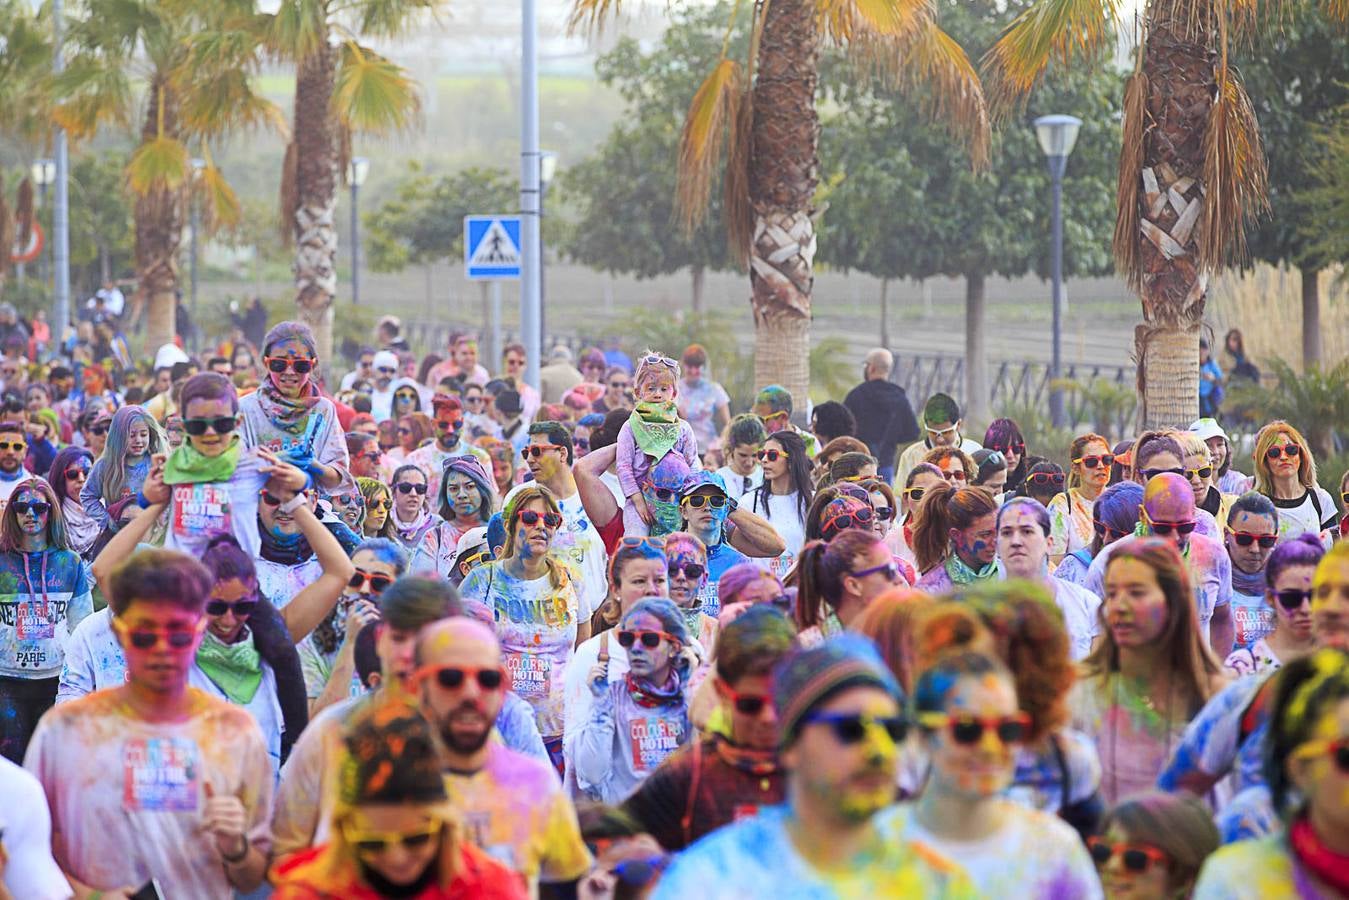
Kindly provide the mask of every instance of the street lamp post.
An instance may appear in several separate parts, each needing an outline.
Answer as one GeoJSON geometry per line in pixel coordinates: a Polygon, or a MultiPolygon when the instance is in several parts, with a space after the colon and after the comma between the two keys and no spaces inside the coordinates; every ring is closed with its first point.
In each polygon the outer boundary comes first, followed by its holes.
{"type": "Polygon", "coordinates": [[[546,289],[543,227],[546,199],[549,186],[556,172],[558,161],[557,153],[549,151],[541,151],[539,159],[540,190],[539,195],[539,244],[540,248],[539,261],[539,328],[541,339],[546,340],[546,289]]]}
{"type": "Polygon", "coordinates": [[[350,162],[348,176],[351,194],[351,255],[352,277],[352,295],[353,305],[359,305],[360,293],[360,248],[359,225],[359,189],[364,183],[368,175],[370,163],[369,159],[364,157],[353,157],[350,162]]]}
{"type": "MultiPolygon", "coordinates": [[[[49,158],[42,158],[35,161],[31,167],[32,180],[38,185],[40,193],[40,207],[44,212],[48,207],[48,195],[49,189],[56,177],[56,162],[49,158]]],[[[45,290],[47,285],[48,275],[47,253],[51,252],[48,247],[44,247],[43,252],[39,259],[39,278],[45,290]]],[[[51,243],[44,234],[44,239],[49,244],[51,243]]]]}
{"type": "Polygon", "coordinates": [[[194,322],[198,321],[198,293],[199,283],[198,272],[200,217],[197,197],[198,179],[206,164],[204,159],[194,157],[191,161],[192,175],[192,190],[189,194],[190,214],[190,300],[191,314],[194,322]]]}
{"type": "Polygon", "coordinates": [[[1082,120],[1071,115],[1046,115],[1036,119],[1034,123],[1039,143],[1046,156],[1052,181],[1052,358],[1050,372],[1050,412],[1053,425],[1058,429],[1065,425],[1064,399],[1062,389],[1057,383],[1062,376],[1062,326],[1063,304],[1062,263],[1063,237],[1062,210],[1062,182],[1067,160],[1073,149],[1082,120]]]}

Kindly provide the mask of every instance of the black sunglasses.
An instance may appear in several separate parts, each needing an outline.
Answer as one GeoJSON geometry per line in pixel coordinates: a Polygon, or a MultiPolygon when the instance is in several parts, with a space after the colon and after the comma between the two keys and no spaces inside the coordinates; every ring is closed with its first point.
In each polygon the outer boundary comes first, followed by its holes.
{"type": "MultiPolygon", "coordinates": [[[[155,647],[158,643],[161,635],[159,631],[137,630],[129,632],[128,638],[133,646],[138,649],[147,650],[155,647]]],[[[190,646],[196,637],[196,631],[168,631],[164,636],[169,646],[175,649],[182,649],[190,646]]]]}
{"type": "Polygon", "coordinates": [[[1256,541],[1262,549],[1269,549],[1275,546],[1278,540],[1277,535],[1257,535],[1253,533],[1230,531],[1236,544],[1242,547],[1249,547],[1256,541]]]}
{"type": "MultiPolygon", "coordinates": [[[[448,689],[458,689],[464,684],[468,676],[468,670],[459,667],[445,666],[436,670],[436,680],[441,687],[448,689]]],[[[492,691],[501,687],[504,681],[503,673],[498,669],[477,669],[475,675],[479,687],[487,691],[492,691]]]]}
{"type": "Polygon", "coordinates": [[[1181,468],[1169,468],[1165,469],[1145,469],[1140,471],[1145,481],[1149,481],[1156,476],[1163,474],[1171,474],[1185,477],[1185,471],[1181,468]]]}
{"type": "Polygon", "coordinates": [[[400,493],[406,495],[415,492],[420,495],[425,495],[428,491],[428,486],[423,483],[417,483],[403,482],[394,486],[395,490],[400,493]]]}
{"type": "Polygon", "coordinates": [[[88,429],[91,434],[100,436],[108,433],[110,426],[107,422],[102,424],[94,425],[88,429]]]}
{"type": "Polygon", "coordinates": [[[386,574],[378,573],[373,573],[357,568],[348,582],[348,587],[354,589],[363,589],[368,582],[372,594],[379,595],[392,584],[394,579],[386,574]]]}
{"type": "Polygon", "coordinates": [[[51,510],[51,506],[48,502],[35,500],[33,501],[19,501],[11,504],[15,510],[16,514],[21,515],[27,513],[31,513],[36,516],[41,516],[46,514],[51,510]]]}
{"type": "Polygon", "coordinates": [[[668,572],[669,577],[674,578],[678,573],[682,572],[687,580],[697,581],[701,578],[706,570],[704,566],[690,563],[682,565],[676,562],[669,565],[668,572]]]}
{"type": "Polygon", "coordinates": [[[1195,531],[1197,523],[1192,521],[1190,522],[1149,522],[1152,533],[1158,536],[1166,536],[1170,535],[1173,529],[1178,535],[1188,535],[1195,531]]]}
{"type": "Polygon", "coordinates": [[[1150,846],[1122,844],[1113,845],[1096,836],[1087,838],[1088,848],[1093,861],[1098,868],[1104,867],[1116,853],[1120,854],[1121,862],[1125,870],[1133,874],[1143,874],[1155,863],[1165,863],[1165,855],[1160,851],[1150,846]]]}
{"type": "Polygon", "coordinates": [[[219,435],[232,433],[237,425],[236,418],[232,416],[226,417],[202,418],[185,418],[182,423],[184,431],[191,436],[203,436],[210,427],[219,435]]]}
{"type": "Polygon", "coordinates": [[[1276,597],[1280,605],[1286,610],[1291,611],[1299,609],[1306,603],[1310,602],[1312,595],[1312,591],[1297,590],[1293,589],[1276,592],[1276,597]]]}
{"type": "Polygon", "coordinates": [[[840,744],[848,745],[859,743],[865,738],[869,725],[880,725],[893,742],[903,742],[908,733],[909,723],[903,716],[872,716],[856,713],[837,713],[817,712],[809,714],[801,720],[803,724],[827,724],[840,744]]]}
{"type": "Polygon", "coordinates": [[[294,359],[278,357],[271,357],[266,360],[268,370],[273,373],[280,374],[290,369],[301,375],[311,373],[315,361],[308,359],[294,359]]]}
{"type": "Polygon", "coordinates": [[[232,611],[236,619],[248,618],[258,605],[257,599],[248,599],[231,602],[213,599],[206,603],[205,610],[208,615],[218,617],[232,611]]]}

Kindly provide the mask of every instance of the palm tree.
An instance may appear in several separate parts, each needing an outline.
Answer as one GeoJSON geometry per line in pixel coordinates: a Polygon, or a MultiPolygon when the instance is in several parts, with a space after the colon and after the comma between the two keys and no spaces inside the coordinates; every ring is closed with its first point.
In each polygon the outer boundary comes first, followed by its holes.
{"type": "Polygon", "coordinates": [[[435,13],[444,0],[282,0],[276,12],[257,17],[259,33],[272,54],[296,63],[294,131],[285,155],[280,202],[283,238],[294,243],[298,316],[316,330],[320,357],[326,363],[332,359],[332,305],[337,292],[335,212],[338,186],[345,178],[353,133],[385,134],[408,127],[416,119],[420,106],[415,85],[404,69],[360,43],[358,37],[397,37],[424,13],[435,13]]]}
{"type": "Polygon", "coordinates": [[[91,140],[104,124],[129,129],[139,119],[139,144],[127,163],[126,184],[134,203],[136,286],[132,317],[146,309],[146,344],[150,349],[172,341],[176,334],[175,311],[179,278],[177,261],[189,195],[196,192],[203,204],[207,228],[232,224],[239,215],[239,202],[210,156],[210,141],[232,131],[264,125],[282,128],[279,109],[253,92],[250,77],[258,62],[257,47],[246,34],[228,27],[229,20],[248,8],[247,0],[85,0],[79,17],[68,22],[68,44],[74,51],[64,71],[51,84],[59,103],[52,115],[75,142],[91,140]],[[193,165],[189,146],[198,149],[204,164],[198,171],[193,165]],[[137,100],[131,86],[138,81],[145,85],[144,98],[137,100]]]}
{"type": "MultiPolygon", "coordinates": [[[[704,81],[687,112],[679,156],[679,204],[686,229],[703,218],[715,172],[725,155],[724,207],[731,249],[749,268],[756,336],[755,382],[782,384],[799,399],[808,395],[814,254],[816,249],[814,196],[818,182],[819,121],[815,105],[821,45],[826,41],[845,48],[858,64],[900,86],[922,87],[921,95],[950,130],[968,141],[977,164],[986,160],[990,127],[978,78],[964,51],[937,26],[930,4],[921,0],[761,0],[753,5],[749,54],[744,62],[730,58],[724,44],[720,61],[704,81]]],[[[593,27],[618,10],[622,0],[574,0],[572,25],[593,27]]],[[[742,4],[735,3],[732,12],[732,27],[742,4]]]]}
{"type": "MultiPolygon", "coordinates": [[[[1210,276],[1245,254],[1244,226],[1267,209],[1265,158],[1252,104],[1228,55],[1230,40],[1255,37],[1271,11],[1282,7],[1248,0],[1146,0],[1133,73],[1126,84],[1114,247],[1117,267],[1141,298],[1144,322],[1135,331],[1142,428],[1185,426],[1198,416],[1199,341],[1210,276]]],[[[1015,19],[984,59],[985,77],[997,107],[1023,98],[1053,59],[1065,62],[1114,47],[1119,0],[1036,0],[1015,19]]],[[[1324,0],[1329,13],[1343,19],[1349,12],[1342,0],[1324,0]]]]}
{"type": "MultiPolygon", "coordinates": [[[[51,47],[48,33],[29,5],[21,0],[0,0],[0,133],[12,138],[25,148],[40,146],[46,135],[48,105],[43,80],[51,64],[51,47]]],[[[29,243],[34,217],[32,182],[26,177],[20,179],[12,207],[6,191],[5,179],[0,171],[0,290],[2,290],[12,266],[11,249],[13,245],[25,246],[29,243]]]]}

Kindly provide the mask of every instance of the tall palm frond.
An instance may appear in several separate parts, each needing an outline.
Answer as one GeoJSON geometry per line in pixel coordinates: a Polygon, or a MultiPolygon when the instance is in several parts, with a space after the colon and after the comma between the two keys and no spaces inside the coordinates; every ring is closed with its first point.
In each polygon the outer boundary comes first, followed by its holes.
{"type": "Polygon", "coordinates": [[[733,59],[722,58],[695,94],[685,118],[679,152],[679,172],[677,204],[681,222],[687,233],[692,233],[705,215],[716,171],[729,130],[740,119],[740,105],[745,100],[746,88],[741,65],[733,59]]]}
{"type": "Polygon", "coordinates": [[[416,83],[403,67],[352,40],[342,43],[332,98],[333,109],[340,123],[351,130],[374,134],[385,134],[406,129],[416,123],[421,109],[416,83]]]}
{"type": "Polygon", "coordinates": [[[1245,254],[1245,233],[1247,225],[1270,209],[1267,193],[1267,167],[1262,140],[1252,104],[1246,91],[1224,60],[1219,70],[1217,89],[1204,138],[1203,178],[1206,186],[1203,210],[1198,226],[1197,262],[1208,272],[1217,272],[1231,259],[1241,261],[1245,254]]]}
{"type": "Polygon", "coordinates": [[[1002,114],[1028,95],[1049,64],[1055,59],[1067,64],[1076,56],[1090,56],[1113,44],[1120,19],[1120,0],[1038,0],[1018,15],[984,56],[981,64],[984,82],[995,112],[1002,114]]]}

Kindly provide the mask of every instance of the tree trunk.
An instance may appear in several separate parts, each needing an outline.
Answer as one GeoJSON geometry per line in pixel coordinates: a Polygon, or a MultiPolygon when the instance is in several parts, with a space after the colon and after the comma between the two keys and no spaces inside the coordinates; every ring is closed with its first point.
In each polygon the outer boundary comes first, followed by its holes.
{"type": "MultiPolygon", "coordinates": [[[[146,310],[146,352],[152,356],[160,346],[173,342],[176,335],[176,304],[179,279],[178,257],[184,225],[184,192],[182,188],[157,187],[134,199],[135,244],[134,249],[140,306],[146,310]]],[[[166,76],[156,72],[147,90],[147,107],[142,129],[142,142],[154,141],[160,134],[160,103],[163,103],[162,132],[165,137],[178,137],[178,99],[166,76]]]]}
{"type": "Polygon", "coordinates": [[[1320,268],[1302,267],[1300,270],[1302,307],[1302,340],[1303,372],[1307,373],[1321,364],[1322,358],[1319,282],[1320,268]]]}
{"type": "Polygon", "coordinates": [[[965,336],[965,385],[966,391],[965,420],[985,426],[990,421],[984,322],[985,318],[986,277],[984,272],[966,273],[965,336]]]}
{"type": "Polygon", "coordinates": [[[888,293],[890,278],[882,278],[880,294],[880,345],[886,349],[890,349],[890,338],[888,324],[888,293]]]}
{"type": "Polygon", "coordinates": [[[296,183],[296,205],[293,224],[298,316],[314,329],[320,363],[326,370],[332,363],[331,310],[337,287],[336,263],[337,233],[334,223],[338,177],[337,168],[337,124],[330,108],[335,75],[336,52],[324,39],[320,49],[302,59],[298,64],[295,101],[296,183]]]}
{"type": "Polygon", "coordinates": [[[812,218],[812,199],[817,185],[819,121],[815,107],[819,46],[815,4],[809,0],[775,0],[768,8],[764,22],[753,95],[749,192],[755,220],[750,259],[751,297],[756,329],[756,386],[778,383],[791,392],[795,400],[795,418],[803,425],[808,403],[811,302],[816,235],[812,218]]]}
{"type": "Polygon", "coordinates": [[[1188,4],[1150,3],[1147,7],[1149,18],[1142,70],[1148,79],[1143,134],[1142,162],[1137,195],[1140,224],[1141,297],[1144,322],[1136,331],[1138,385],[1142,403],[1141,420],[1143,428],[1186,427],[1198,416],[1198,340],[1207,296],[1208,278],[1196,265],[1198,212],[1202,209],[1204,144],[1215,88],[1215,53],[1211,34],[1193,32],[1190,21],[1214,22],[1209,0],[1201,0],[1195,9],[1188,4]]]}
{"type": "Polygon", "coordinates": [[[692,279],[691,291],[692,309],[693,314],[700,314],[703,310],[705,282],[705,269],[701,266],[694,266],[691,273],[692,279]]]}

